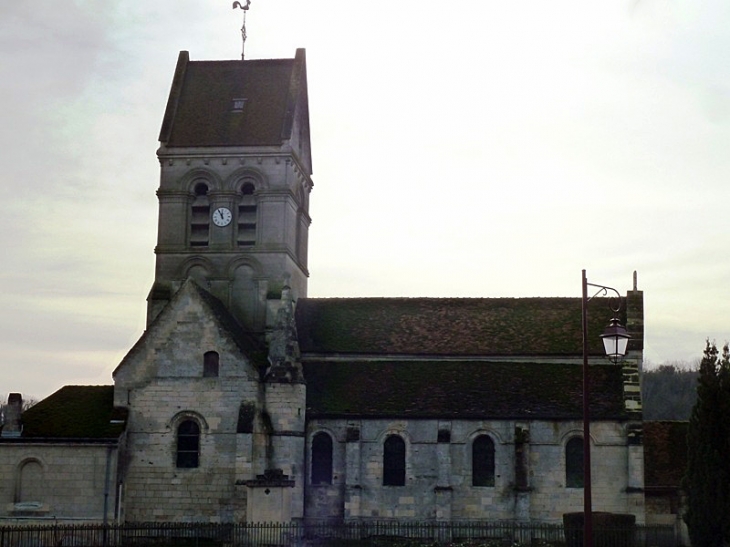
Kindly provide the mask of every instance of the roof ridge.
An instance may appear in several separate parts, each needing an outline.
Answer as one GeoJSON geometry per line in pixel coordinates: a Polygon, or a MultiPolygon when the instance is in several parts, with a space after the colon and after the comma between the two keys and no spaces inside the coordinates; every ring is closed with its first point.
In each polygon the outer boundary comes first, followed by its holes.
{"type": "Polygon", "coordinates": [[[321,297],[303,297],[298,300],[317,300],[396,300],[525,300],[529,299],[536,300],[564,299],[565,300],[580,300],[581,296],[502,296],[498,297],[478,296],[475,297],[463,296],[371,296],[325,296],[321,297]]]}
{"type": "Polygon", "coordinates": [[[253,59],[247,59],[243,60],[239,59],[212,59],[208,60],[204,59],[196,60],[189,60],[190,63],[244,63],[248,64],[251,63],[274,62],[293,62],[295,59],[291,57],[289,58],[284,57],[280,58],[275,58],[253,59]]]}

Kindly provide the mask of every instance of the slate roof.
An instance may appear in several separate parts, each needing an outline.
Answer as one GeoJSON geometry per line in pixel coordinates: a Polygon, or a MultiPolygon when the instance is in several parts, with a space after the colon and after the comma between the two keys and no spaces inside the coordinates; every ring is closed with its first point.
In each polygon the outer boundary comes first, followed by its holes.
{"type": "MultiPolygon", "coordinates": [[[[344,362],[306,362],[304,369],[307,386],[307,417],[369,417],[492,419],[582,419],[582,365],[515,362],[442,361],[430,362],[344,362]]],[[[595,420],[626,419],[623,397],[622,371],[619,365],[591,365],[591,417],[595,420]]]]}
{"type": "Polygon", "coordinates": [[[306,86],[306,77],[304,73],[304,50],[298,50],[296,59],[208,61],[189,61],[188,51],[181,52],[172,85],[159,140],[169,147],[216,146],[250,146],[281,145],[290,135],[296,98],[302,85],[306,86]],[[233,99],[247,99],[242,112],[233,112],[233,99]]]}
{"type": "Polygon", "coordinates": [[[687,465],[688,448],[687,443],[688,421],[645,421],[643,428],[645,471],[645,488],[679,488],[687,465]]]}
{"type": "MultiPolygon", "coordinates": [[[[479,356],[582,355],[581,298],[313,298],[298,300],[296,312],[300,349],[306,353],[446,355],[479,356]]],[[[588,305],[589,352],[593,355],[604,355],[600,337],[612,315],[606,298],[595,298],[588,305]]],[[[620,319],[626,325],[625,315],[620,319]]]]}
{"type": "Polygon", "coordinates": [[[23,427],[21,439],[29,439],[38,438],[63,440],[114,439],[118,438],[124,430],[127,416],[126,409],[113,407],[114,386],[65,386],[25,411],[21,417],[23,427]],[[111,424],[112,420],[123,422],[111,424]]]}

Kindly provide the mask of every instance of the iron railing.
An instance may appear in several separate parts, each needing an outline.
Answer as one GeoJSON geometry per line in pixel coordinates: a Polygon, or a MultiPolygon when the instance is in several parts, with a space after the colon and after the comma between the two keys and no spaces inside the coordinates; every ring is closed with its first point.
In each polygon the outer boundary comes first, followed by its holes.
{"type": "MultiPolygon", "coordinates": [[[[205,523],[132,523],[105,525],[93,524],[0,525],[0,547],[132,547],[163,546],[188,547],[351,547],[579,547],[582,543],[582,529],[565,530],[563,524],[536,524],[532,523],[468,521],[438,522],[394,521],[325,522],[209,524],[205,523]]],[[[627,529],[594,529],[595,546],[600,547],[677,547],[680,543],[672,526],[637,525],[627,529]]]]}

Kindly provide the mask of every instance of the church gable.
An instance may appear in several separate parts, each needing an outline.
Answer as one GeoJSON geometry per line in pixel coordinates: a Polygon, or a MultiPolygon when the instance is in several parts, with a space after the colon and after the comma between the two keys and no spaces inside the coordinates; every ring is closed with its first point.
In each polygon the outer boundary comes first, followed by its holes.
{"type": "Polygon", "coordinates": [[[260,368],[266,361],[261,347],[254,338],[247,336],[221,303],[191,280],[188,279],[119,365],[113,374],[117,388],[124,386],[142,385],[156,378],[242,377],[252,381],[258,381],[260,368]]]}
{"type": "Polygon", "coordinates": [[[252,478],[253,473],[262,471],[266,445],[260,417],[263,405],[260,378],[265,354],[261,353],[261,346],[240,327],[220,301],[203,289],[193,279],[188,279],[151,324],[147,331],[115,371],[115,401],[129,408],[128,434],[123,471],[125,479],[125,518],[132,520],[179,520],[194,516],[202,520],[222,520],[245,515],[245,499],[236,495],[236,482],[252,478]]]}

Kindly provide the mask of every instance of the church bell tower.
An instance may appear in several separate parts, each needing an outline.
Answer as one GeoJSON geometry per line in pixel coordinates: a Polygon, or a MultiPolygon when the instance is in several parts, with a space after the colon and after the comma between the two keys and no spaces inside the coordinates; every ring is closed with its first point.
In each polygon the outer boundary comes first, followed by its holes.
{"type": "Polygon", "coordinates": [[[283,287],[288,286],[294,299],[307,296],[307,253],[312,165],[311,159],[305,52],[299,48],[293,59],[212,61],[190,61],[188,51],[180,52],[160,133],[160,147],[157,153],[161,167],[155,281],[148,298],[147,324],[152,322],[186,278],[191,277],[219,299],[242,325],[255,332],[262,332],[266,324],[266,299],[280,298],[283,287]]]}

